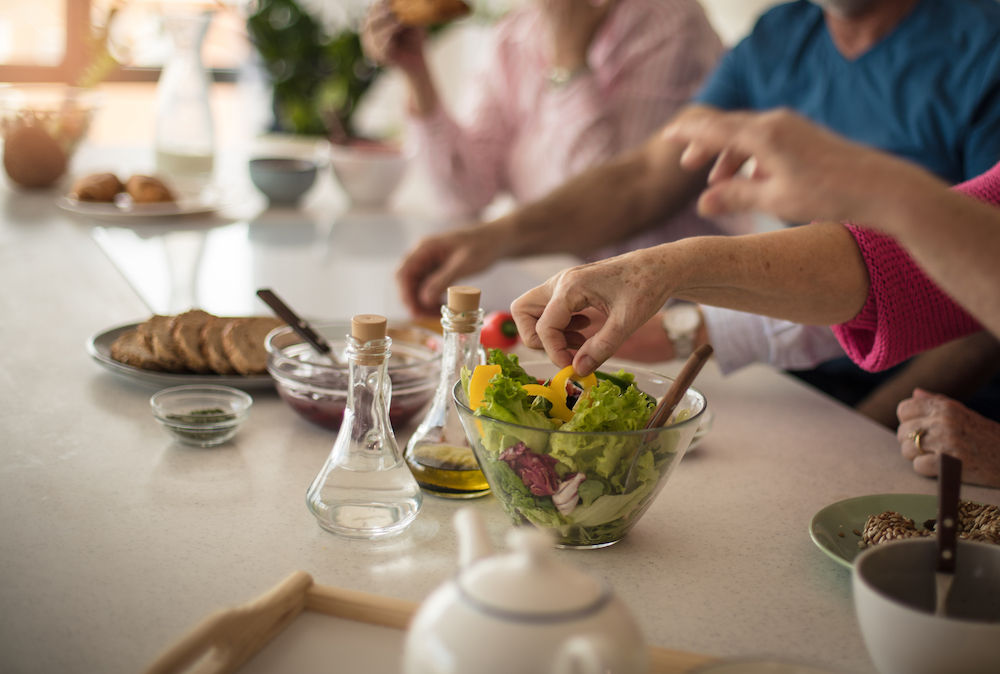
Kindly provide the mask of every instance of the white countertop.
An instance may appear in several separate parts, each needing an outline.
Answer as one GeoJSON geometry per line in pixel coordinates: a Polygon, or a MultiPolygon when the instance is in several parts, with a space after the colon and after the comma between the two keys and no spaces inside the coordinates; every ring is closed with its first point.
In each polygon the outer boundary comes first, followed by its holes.
{"type": "MultiPolygon", "coordinates": [[[[456,571],[457,545],[449,520],[462,503],[428,496],[416,523],[402,536],[382,542],[348,541],[322,531],[305,507],[304,494],[333,444],[334,434],[302,420],[272,392],[256,392],[250,420],[232,443],[206,451],[173,444],[148,411],[152,389],[106,371],[85,354],[87,338],[112,326],[136,322],[188,296],[216,313],[266,312],[252,292],[269,285],[304,315],[334,318],[364,311],[403,316],[391,274],[400,255],[420,233],[435,226],[433,216],[406,216],[406,187],[394,214],[346,214],[343,199],[327,174],[301,210],[259,213],[262,203],[246,184],[236,218],[178,223],[160,229],[100,227],[58,210],[53,192],[19,193],[0,183],[0,309],[0,643],[0,672],[136,672],[213,610],[250,601],[299,568],[318,582],[418,601],[456,571]],[[152,261],[158,256],[188,274],[170,284],[152,261]],[[194,244],[183,230],[205,236],[209,242],[198,264],[194,244]],[[122,274],[111,260],[136,269],[122,274]]],[[[715,413],[715,426],[702,445],[685,458],[641,523],[620,543],[602,551],[558,551],[559,557],[607,579],[633,610],[651,644],[723,657],[774,656],[844,672],[873,672],[853,613],[849,573],[815,548],[806,530],[810,518],[822,507],[852,496],[883,493],[936,493],[936,482],[919,477],[901,457],[893,434],[796,381],[765,367],[753,367],[724,379],[710,363],[697,382],[715,413]]],[[[497,308],[543,279],[564,260],[548,259],[504,266],[479,279],[487,307],[497,308]]],[[[483,512],[498,546],[508,522],[492,496],[467,503],[483,512]]],[[[964,486],[963,498],[997,503],[998,491],[964,486]]],[[[92,152],[82,165],[127,155],[92,152]]],[[[676,373],[678,362],[654,368],[676,373]]],[[[402,444],[412,427],[396,430],[402,444]]]]}

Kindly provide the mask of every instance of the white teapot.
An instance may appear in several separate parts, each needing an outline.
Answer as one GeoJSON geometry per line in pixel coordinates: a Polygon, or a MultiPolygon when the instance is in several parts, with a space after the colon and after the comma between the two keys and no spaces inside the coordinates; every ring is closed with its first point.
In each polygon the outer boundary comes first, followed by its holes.
{"type": "Polygon", "coordinates": [[[455,524],[459,536],[461,569],[458,575],[432,592],[420,607],[408,630],[404,652],[403,674],[641,674],[648,670],[647,656],[640,629],[625,606],[606,584],[554,558],[551,539],[543,532],[527,527],[509,531],[508,540],[513,552],[496,555],[480,512],[467,508],[456,513],[455,524]]]}

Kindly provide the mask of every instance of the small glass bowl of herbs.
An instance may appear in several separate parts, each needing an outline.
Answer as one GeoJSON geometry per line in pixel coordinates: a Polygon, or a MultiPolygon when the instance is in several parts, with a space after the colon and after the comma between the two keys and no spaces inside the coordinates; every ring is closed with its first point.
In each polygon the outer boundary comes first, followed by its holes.
{"type": "Polygon", "coordinates": [[[249,415],[252,399],[247,393],[231,387],[208,385],[188,385],[163,389],[151,397],[150,402],[154,416],[179,443],[199,447],[211,447],[224,443],[234,437],[249,415]]]}

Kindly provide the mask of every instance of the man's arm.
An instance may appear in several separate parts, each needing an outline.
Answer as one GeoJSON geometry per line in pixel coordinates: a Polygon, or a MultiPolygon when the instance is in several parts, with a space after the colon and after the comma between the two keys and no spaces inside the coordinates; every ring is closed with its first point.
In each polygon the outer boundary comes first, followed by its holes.
{"type": "Polygon", "coordinates": [[[988,332],[982,331],[947,343],[937,348],[919,355],[898,374],[874,390],[855,407],[858,411],[893,430],[898,426],[897,409],[900,402],[912,396],[916,388],[944,395],[957,400],[963,400],[990,381],[1000,369],[1000,342],[988,332]]]}
{"type": "MultiPolygon", "coordinates": [[[[700,170],[718,156],[709,178],[710,186],[699,198],[699,211],[706,216],[757,209],[793,222],[820,219],[857,222],[895,236],[928,275],[943,289],[995,335],[1000,335],[1000,295],[994,291],[1000,284],[1000,209],[949,190],[943,182],[917,166],[839,138],[784,110],[761,114],[710,114],[668,125],[666,134],[689,144],[681,158],[683,165],[700,170]],[[739,178],[738,169],[752,155],[757,161],[757,169],[751,178],[739,178]]],[[[980,189],[1000,195],[1000,169],[996,168],[967,184],[990,183],[980,189]]]]}
{"type": "MultiPolygon", "coordinates": [[[[556,189],[543,199],[523,207],[491,223],[508,234],[502,257],[515,257],[541,253],[570,253],[583,256],[671,217],[689,204],[704,187],[708,170],[689,172],[681,168],[679,161],[683,145],[656,134],[637,150],[583,173],[556,189]]],[[[696,117],[708,109],[700,106],[688,106],[678,114],[677,119],[696,117]]]]}
{"type": "MultiPolygon", "coordinates": [[[[672,216],[688,205],[704,186],[708,169],[690,172],[680,168],[679,159],[683,145],[658,133],[642,147],[607,164],[593,168],[571,180],[542,199],[491,222],[442,233],[422,240],[406,257],[397,273],[397,279],[405,303],[414,314],[431,314],[437,312],[443,292],[458,279],[484,270],[500,259],[550,253],[569,253],[583,256],[672,216]]],[[[698,106],[688,106],[676,118],[694,118],[711,109],[698,106]]]]}

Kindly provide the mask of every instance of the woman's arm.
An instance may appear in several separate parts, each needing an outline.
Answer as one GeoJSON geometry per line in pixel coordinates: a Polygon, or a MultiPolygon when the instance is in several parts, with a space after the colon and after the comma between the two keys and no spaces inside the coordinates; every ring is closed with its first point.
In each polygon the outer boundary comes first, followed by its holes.
{"type": "Polygon", "coordinates": [[[579,373],[589,373],[618,350],[623,341],[658,311],[669,297],[747,311],[808,324],[831,324],[851,320],[864,305],[868,294],[868,273],[852,234],[840,224],[822,223],[769,233],[737,237],[695,237],[566,270],[516,300],[511,307],[524,343],[531,348],[544,348],[554,363],[563,366],[572,363],[579,373]],[[603,326],[585,342],[579,331],[580,323],[574,316],[590,306],[608,317],[603,326]]]}

